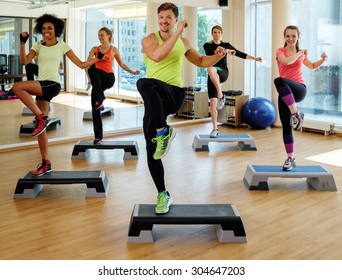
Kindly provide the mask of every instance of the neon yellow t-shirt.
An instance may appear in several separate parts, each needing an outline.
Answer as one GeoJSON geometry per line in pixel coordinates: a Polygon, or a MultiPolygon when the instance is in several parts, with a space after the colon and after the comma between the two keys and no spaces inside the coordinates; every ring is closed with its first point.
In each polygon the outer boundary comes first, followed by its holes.
{"type": "Polygon", "coordinates": [[[39,66],[38,75],[38,80],[45,80],[54,81],[60,83],[60,75],[58,71],[63,55],[71,49],[65,42],[59,41],[56,45],[47,47],[41,44],[41,42],[38,42],[31,48],[35,51],[38,58],[38,68],[39,66]]]}
{"type": "MultiPolygon", "coordinates": [[[[146,66],[147,76],[148,78],[152,78],[160,80],[168,84],[180,87],[182,87],[182,73],[183,57],[186,51],[183,41],[180,39],[178,39],[174,47],[167,57],[159,62],[154,61],[147,57],[147,56],[144,52],[144,62],[146,66]]],[[[158,32],[154,32],[158,40],[160,46],[163,42],[158,32]]]]}

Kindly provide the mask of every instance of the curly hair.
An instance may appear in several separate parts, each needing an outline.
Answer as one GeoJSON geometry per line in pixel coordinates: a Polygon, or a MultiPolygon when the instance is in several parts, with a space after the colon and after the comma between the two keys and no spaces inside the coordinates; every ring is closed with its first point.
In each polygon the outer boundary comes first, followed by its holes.
{"type": "Polygon", "coordinates": [[[60,37],[63,33],[65,24],[64,20],[57,18],[55,15],[51,14],[43,14],[42,16],[38,17],[35,21],[34,32],[40,34],[42,34],[43,24],[47,22],[53,23],[55,31],[55,35],[56,37],[60,37]]]}
{"type": "Polygon", "coordinates": [[[174,4],[170,2],[166,2],[162,4],[158,7],[157,11],[158,15],[161,11],[172,10],[176,18],[178,18],[179,14],[179,12],[178,7],[174,4]]]}

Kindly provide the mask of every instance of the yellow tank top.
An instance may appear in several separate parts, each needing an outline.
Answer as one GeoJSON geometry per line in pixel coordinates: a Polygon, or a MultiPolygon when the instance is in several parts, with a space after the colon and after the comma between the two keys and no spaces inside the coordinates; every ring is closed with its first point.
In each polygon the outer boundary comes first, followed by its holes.
{"type": "MultiPolygon", "coordinates": [[[[167,57],[165,57],[162,61],[158,62],[152,60],[144,53],[143,55],[147,73],[147,78],[152,78],[160,80],[168,84],[175,86],[182,87],[182,73],[183,57],[186,51],[184,44],[180,38],[179,38],[176,43],[174,47],[167,57]]],[[[163,43],[158,31],[155,34],[158,40],[159,45],[162,45],[163,43]]]]}

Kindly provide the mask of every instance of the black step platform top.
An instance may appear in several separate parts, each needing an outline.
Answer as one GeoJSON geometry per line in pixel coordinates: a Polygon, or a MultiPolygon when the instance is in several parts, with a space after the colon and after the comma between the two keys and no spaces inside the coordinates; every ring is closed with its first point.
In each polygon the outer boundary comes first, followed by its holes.
{"type": "Polygon", "coordinates": [[[210,135],[205,134],[201,134],[197,136],[201,139],[206,139],[212,141],[218,141],[220,139],[234,140],[247,139],[254,139],[248,134],[220,134],[216,136],[218,137],[212,138],[211,139],[210,135]]]}
{"type": "Polygon", "coordinates": [[[120,149],[127,148],[131,148],[136,146],[136,141],[104,141],[100,144],[95,144],[91,141],[80,141],[74,146],[78,148],[95,149],[109,149],[122,148],[120,149]]]}
{"type": "Polygon", "coordinates": [[[80,141],[74,146],[72,154],[72,158],[87,158],[89,154],[89,149],[107,149],[105,150],[114,149],[122,149],[125,151],[124,158],[136,158],[138,155],[138,145],[136,141],[125,141],[121,140],[123,141],[103,141],[103,142],[99,144],[95,144],[91,141],[80,141]]]}
{"type": "Polygon", "coordinates": [[[135,210],[133,213],[133,217],[135,221],[142,220],[146,222],[152,222],[155,224],[199,224],[203,224],[207,223],[211,224],[220,223],[225,220],[231,220],[235,218],[238,220],[241,218],[234,213],[234,210],[230,204],[179,204],[171,205],[168,213],[163,215],[159,215],[155,213],[155,205],[151,204],[140,204],[135,206],[135,210]]]}
{"type": "Polygon", "coordinates": [[[35,177],[31,175],[31,171],[26,173],[19,181],[24,182],[26,181],[32,183],[49,184],[66,184],[79,183],[77,182],[84,183],[91,182],[95,180],[98,180],[104,176],[104,172],[101,170],[94,170],[92,171],[53,171],[44,175],[39,177],[35,177]]]}
{"type": "Polygon", "coordinates": [[[133,210],[130,223],[128,236],[132,237],[139,236],[141,231],[151,231],[155,224],[192,225],[198,224],[205,225],[220,225],[223,231],[232,230],[236,236],[246,236],[241,218],[235,208],[232,204],[174,204],[170,206],[170,210],[167,214],[159,215],[155,213],[155,204],[136,204],[133,210]]]}
{"type": "Polygon", "coordinates": [[[23,177],[18,180],[17,184],[15,189],[14,198],[34,198],[40,193],[43,188],[43,184],[51,185],[55,184],[59,185],[66,184],[86,184],[87,188],[86,197],[106,197],[108,192],[109,184],[108,179],[104,170],[88,170],[86,171],[52,171],[39,177],[33,176],[31,171],[25,173],[23,177]]]}
{"type": "MultiPolygon", "coordinates": [[[[100,115],[103,116],[114,116],[114,109],[111,107],[102,107],[102,109],[100,111],[100,115]]],[[[93,119],[92,110],[87,110],[89,111],[85,111],[83,115],[83,120],[91,120],[93,119]]]]}
{"type": "MultiPolygon", "coordinates": [[[[47,128],[48,130],[50,126],[56,125],[58,125],[56,124],[61,125],[61,120],[58,118],[51,118],[47,128]]],[[[30,128],[34,129],[36,125],[36,123],[32,121],[32,122],[21,125],[22,127],[26,128],[30,128]]]]}

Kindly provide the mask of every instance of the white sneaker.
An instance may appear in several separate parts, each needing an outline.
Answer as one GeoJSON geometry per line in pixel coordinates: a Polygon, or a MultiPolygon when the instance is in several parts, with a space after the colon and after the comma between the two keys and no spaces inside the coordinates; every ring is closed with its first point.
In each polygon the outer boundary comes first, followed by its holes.
{"type": "Polygon", "coordinates": [[[291,116],[291,124],[294,130],[299,130],[302,126],[303,125],[304,113],[302,113],[298,111],[296,113],[291,116]]]}
{"type": "Polygon", "coordinates": [[[219,133],[218,129],[213,129],[210,134],[210,138],[216,138],[217,137],[219,133]]]}
{"type": "Polygon", "coordinates": [[[224,108],[226,100],[226,96],[224,94],[223,97],[218,99],[217,101],[217,105],[216,109],[218,110],[222,110],[224,108]]]}
{"type": "Polygon", "coordinates": [[[285,161],[283,165],[283,171],[289,171],[293,169],[295,166],[296,168],[296,162],[295,158],[292,158],[288,157],[285,161]]]}

